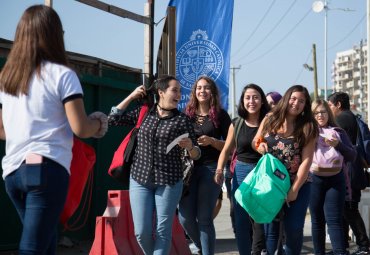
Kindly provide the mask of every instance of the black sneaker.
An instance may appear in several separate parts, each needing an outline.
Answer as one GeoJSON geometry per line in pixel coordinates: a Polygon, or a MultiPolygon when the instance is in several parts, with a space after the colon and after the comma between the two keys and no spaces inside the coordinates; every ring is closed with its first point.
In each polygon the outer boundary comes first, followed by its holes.
{"type": "Polygon", "coordinates": [[[350,255],[365,255],[370,254],[369,247],[359,247],[359,249],[350,255]]]}

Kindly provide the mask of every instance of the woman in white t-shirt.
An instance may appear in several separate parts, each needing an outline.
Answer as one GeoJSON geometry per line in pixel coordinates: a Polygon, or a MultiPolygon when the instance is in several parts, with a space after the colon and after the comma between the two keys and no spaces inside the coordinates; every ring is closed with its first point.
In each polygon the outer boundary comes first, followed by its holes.
{"type": "Polygon", "coordinates": [[[72,150],[73,133],[82,138],[93,137],[102,137],[107,130],[107,117],[102,113],[96,112],[88,116],[86,115],[82,98],[83,94],[81,85],[75,72],[68,68],[64,44],[62,24],[58,15],[52,8],[40,4],[27,8],[18,24],[14,43],[4,67],[0,75],[0,138],[6,141],[6,154],[2,161],[3,174],[6,190],[16,209],[23,224],[22,236],[19,246],[19,254],[55,254],[56,244],[57,224],[64,205],[67,193],[72,155],[72,150]]]}

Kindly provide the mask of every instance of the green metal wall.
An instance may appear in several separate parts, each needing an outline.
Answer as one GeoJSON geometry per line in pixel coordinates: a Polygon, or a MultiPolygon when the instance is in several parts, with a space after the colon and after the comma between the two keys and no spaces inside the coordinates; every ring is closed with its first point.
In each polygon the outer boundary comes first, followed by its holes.
{"type": "MultiPolygon", "coordinates": [[[[90,139],[84,140],[95,148],[97,156],[97,160],[94,169],[94,178],[90,212],[88,215],[79,208],[76,214],[82,213],[82,216],[76,225],[86,220],[84,227],[76,231],[63,230],[60,226],[60,236],[65,235],[69,237],[73,240],[85,240],[92,239],[95,231],[95,220],[96,216],[102,215],[106,207],[107,195],[107,190],[124,189],[128,188],[123,186],[111,178],[107,173],[113,154],[115,150],[129,130],[129,128],[119,127],[112,127],[103,139],[90,139]]],[[[79,77],[83,87],[85,108],[87,113],[99,110],[108,114],[112,106],[117,104],[131,92],[137,85],[141,83],[141,77],[140,73],[125,73],[109,69],[102,69],[102,77],[100,77],[84,74],[80,75],[79,77]]],[[[4,183],[1,177],[0,182],[0,250],[7,250],[16,249],[18,244],[21,231],[21,225],[18,216],[5,191],[4,183]]],[[[4,154],[5,142],[0,141],[0,159],[4,154]]],[[[0,67],[4,64],[5,60],[0,58],[0,67]]]]}

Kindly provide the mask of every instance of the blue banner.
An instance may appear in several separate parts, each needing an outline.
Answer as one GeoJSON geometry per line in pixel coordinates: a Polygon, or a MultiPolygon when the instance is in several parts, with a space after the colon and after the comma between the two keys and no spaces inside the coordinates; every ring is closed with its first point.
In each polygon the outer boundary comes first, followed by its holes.
{"type": "Polygon", "coordinates": [[[177,20],[176,29],[176,77],[180,82],[182,89],[182,94],[181,101],[179,105],[180,110],[184,109],[189,99],[191,88],[198,77],[205,75],[210,77],[215,80],[220,92],[222,107],[228,111],[229,80],[230,68],[230,56],[233,10],[234,0],[171,0],[169,6],[176,6],[176,16],[177,20]]]}

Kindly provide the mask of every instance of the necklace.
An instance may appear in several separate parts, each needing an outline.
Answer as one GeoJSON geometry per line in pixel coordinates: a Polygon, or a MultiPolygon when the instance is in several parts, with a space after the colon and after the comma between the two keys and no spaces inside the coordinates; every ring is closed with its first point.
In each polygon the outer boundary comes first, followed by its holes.
{"type": "Polygon", "coordinates": [[[172,111],[172,109],[170,109],[162,108],[158,103],[157,106],[158,106],[160,110],[165,111],[172,111]]]}

